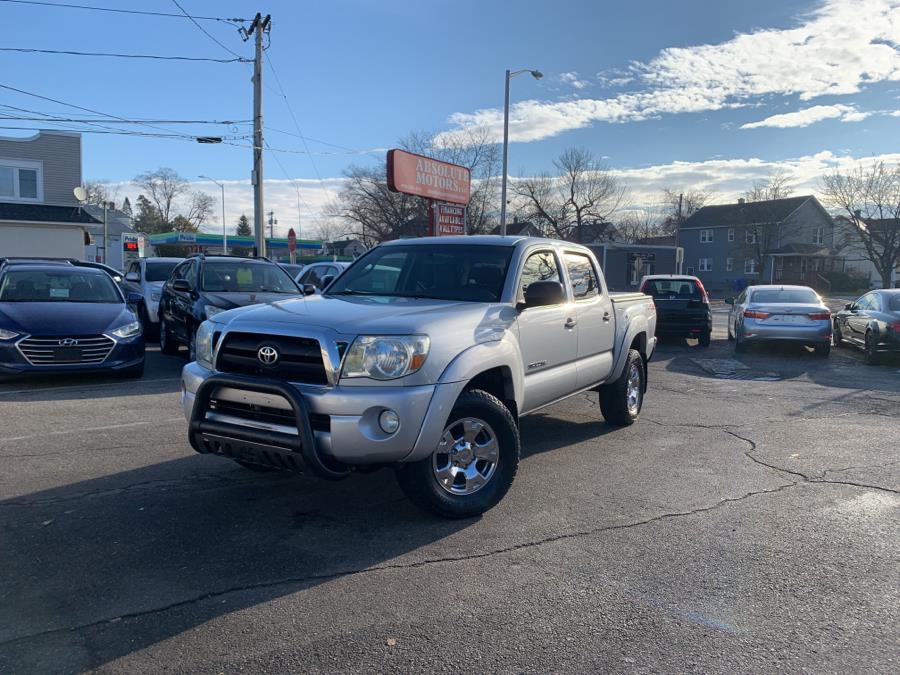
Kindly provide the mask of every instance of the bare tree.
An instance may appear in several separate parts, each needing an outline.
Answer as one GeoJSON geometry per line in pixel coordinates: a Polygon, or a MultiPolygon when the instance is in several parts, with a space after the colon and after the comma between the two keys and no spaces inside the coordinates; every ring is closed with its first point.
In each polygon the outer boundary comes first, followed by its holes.
{"type": "Polygon", "coordinates": [[[200,191],[195,191],[190,196],[190,201],[186,216],[187,221],[192,225],[195,230],[199,228],[209,217],[212,213],[217,201],[215,198],[208,194],[200,191]]]}
{"type": "Polygon", "coordinates": [[[750,202],[767,201],[782,199],[789,197],[793,194],[794,190],[790,183],[790,179],[786,172],[781,169],[777,169],[767,178],[755,181],[751,189],[745,192],[743,196],[745,200],[750,202]]]}
{"type": "Polygon", "coordinates": [[[328,217],[318,220],[313,229],[313,237],[323,242],[331,242],[352,234],[352,232],[343,221],[337,218],[331,217],[328,217]]]}
{"type": "Polygon", "coordinates": [[[830,207],[843,211],[845,216],[842,220],[846,224],[845,245],[856,248],[862,256],[873,263],[881,276],[884,289],[890,287],[893,271],[900,263],[900,167],[886,165],[882,160],[868,165],[861,164],[845,173],[837,170],[822,177],[821,188],[823,199],[830,207]]]}
{"type": "Polygon", "coordinates": [[[681,191],[669,189],[665,189],[662,196],[661,205],[663,212],[661,228],[661,234],[672,236],[676,234],[681,223],[698,211],[710,201],[710,194],[704,191],[698,190],[681,191]]]}
{"type": "Polygon", "coordinates": [[[177,200],[188,192],[188,181],[171,168],[162,167],[154,171],[148,171],[138,175],[132,181],[140,187],[149,200],[155,207],[162,221],[167,224],[171,223],[175,206],[177,200]]]}
{"type": "Polygon", "coordinates": [[[609,169],[597,160],[589,150],[578,148],[571,148],[564,151],[554,163],[556,170],[555,176],[545,173],[532,178],[519,178],[512,182],[512,191],[521,202],[519,211],[538,224],[545,233],[556,238],[580,242],[585,241],[585,226],[597,222],[606,222],[622,205],[626,190],[609,169]]]}
{"type": "Polygon", "coordinates": [[[656,236],[663,236],[670,234],[666,227],[666,221],[662,216],[659,209],[651,206],[625,210],[615,223],[617,234],[624,243],[637,243],[644,238],[656,236]]]}

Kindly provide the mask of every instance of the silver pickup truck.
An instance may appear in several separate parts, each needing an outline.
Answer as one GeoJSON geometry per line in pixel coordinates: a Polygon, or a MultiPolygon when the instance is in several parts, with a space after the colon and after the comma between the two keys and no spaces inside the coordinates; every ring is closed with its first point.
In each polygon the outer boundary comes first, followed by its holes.
{"type": "Polygon", "coordinates": [[[307,471],[329,479],[342,479],[353,471],[395,465],[400,486],[413,502],[449,518],[479,515],[500,501],[512,484],[520,458],[519,418],[585,390],[598,392],[602,416],[613,425],[631,425],[640,412],[647,385],[647,363],[654,351],[656,314],[653,299],[640,293],[609,294],[595,256],[585,247],[553,240],[517,237],[469,236],[392,241],[372,249],[329,285],[324,294],[229,310],[201,324],[196,337],[196,360],[183,368],[182,406],[189,423],[189,440],[195,451],[228,457],[249,469],[307,471]]]}

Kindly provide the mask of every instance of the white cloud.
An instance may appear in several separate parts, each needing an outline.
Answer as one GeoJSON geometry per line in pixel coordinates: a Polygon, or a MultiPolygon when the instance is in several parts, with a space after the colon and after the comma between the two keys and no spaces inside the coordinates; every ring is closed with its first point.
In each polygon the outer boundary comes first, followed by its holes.
{"type": "MultiPolygon", "coordinates": [[[[797,27],[786,29],[762,29],[740,34],[720,44],[663,49],[652,61],[632,63],[631,71],[641,88],[604,99],[582,99],[571,101],[524,101],[511,107],[510,139],[514,141],[534,141],[599,122],[637,121],[665,114],[707,111],[747,105],[766,95],[794,95],[805,101],[826,95],[853,95],[868,83],[900,80],[900,17],[900,0],[825,0],[817,10],[801,19],[797,27]]],[[[471,113],[455,112],[448,120],[458,129],[474,126],[486,126],[498,139],[502,131],[502,109],[484,109],[471,113]]],[[[448,138],[456,131],[452,129],[438,137],[448,138]]]]}
{"type": "Polygon", "coordinates": [[[781,128],[804,127],[828,119],[840,118],[844,121],[859,121],[866,118],[870,113],[859,112],[851,106],[837,104],[835,105],[819,105],[789,113],[773,115],[762,120],[741,125],[740,129],[751,129],[767,127],[781,128]]]}
{"type": "Polygon", "coordinates": [[[588,81],[580,79],[577,72],[573,71],[571,72],[565,72],[560,74],[559,78],[562,83],[570,85],[576,89],[580,90],[588,87],[590,83],[588,81]]]}

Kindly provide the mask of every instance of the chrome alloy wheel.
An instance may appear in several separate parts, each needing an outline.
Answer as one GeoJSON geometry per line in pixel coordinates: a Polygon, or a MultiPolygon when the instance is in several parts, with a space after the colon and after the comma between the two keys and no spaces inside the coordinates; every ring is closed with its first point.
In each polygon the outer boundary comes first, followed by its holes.
{"type": "Polygon", "coordinates": [[[639,364],[633,362],[629,367],[626,391],[626,400],[629,413],[633,415],[637,415],[641,406],[642,390],[641,373],[639,364]]]}
{"type": "Polygon", "coordinates": [[[490,426],[483,420],[471,417],[466,417],[453,422],[445,429],[438,447],[432,457],[433,473],[439,485],[450,494],[461,496],[471,495],[486,485],[492,478],[498,465],[499,455],[499,447],[496,434],[490,426]]]}

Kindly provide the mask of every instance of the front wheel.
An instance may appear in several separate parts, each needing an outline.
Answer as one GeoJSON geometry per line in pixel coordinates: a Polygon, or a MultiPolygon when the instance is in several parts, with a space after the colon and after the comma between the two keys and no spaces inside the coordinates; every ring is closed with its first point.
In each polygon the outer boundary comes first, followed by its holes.
{"type": "Polygon", "coordinates": [[[163,354],[173,356],[177,355],[179,350],[179,344],[168,328],[166,320],[161,317],[160,320],[160,336],[159,338],[160,350],[163,354]]]}
{"type": "Polygon", "coordinates": [[[836,320],[833,324],[833,338],[834,346],[838,348],[842,346],[843,340],[839,325],[836,320]]]}
{"type": "Polygon", "coordinates": [[[866,364],[870,365],[874,365],[878,363],[878,355],[875,349],[875,341],[874,337],[870,331],[867,331],[865,336],[864,351],[864,359],[866,364]]]}
{"type": "Polygon", "coordinates": [[[734,341],[734,351],[737,353],[745,353],[748,348],[746,343],[740,334],[741,331],[739,327],[736,326],[734,341]]]}
{"type": "Polygon", "coordinates": [[[645,367],[643,358],[637,350],[631,349],[628,353],[626,363],[622,373],[615,382],[601,386],[599,396],[600,406],[604,419],[611,424],[618,426],[625,426],[633,424],[637,419],[643,404],[645,377],[645,367]]]}
{"type": "Polygon", "coordinates": [[[516,474],[520,452],[520,442],[517,424],[509,410],[499,399],[482,390],[469,390],[461,395],[452,410],[438,446],[430,456],[419,461],[401,465],[396,472],[399,485],[408,498],[418,506],[449,518],[466,518],[480,515],[496,505],[508,491],[516,474]]]}

